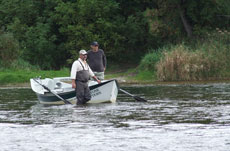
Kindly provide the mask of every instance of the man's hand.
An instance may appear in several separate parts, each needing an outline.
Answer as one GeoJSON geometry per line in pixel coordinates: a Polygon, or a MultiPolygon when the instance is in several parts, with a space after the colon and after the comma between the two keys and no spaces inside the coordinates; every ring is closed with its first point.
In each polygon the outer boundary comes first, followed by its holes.
{"type": "Polygon", "coordinates": [[[76,88],[76,85],[75,80],[72,80],[72,88],[76,88]]]}
{"type": "Polygon", "coordinates": [[[101,81],[97,79],[97,82],[100,83],[101,83],[101,81]]]}
{"type": "Polygon", "coordinates": [[[95,76],[92,77],[99,83],[101,83],[101,81],[95,76]]]}

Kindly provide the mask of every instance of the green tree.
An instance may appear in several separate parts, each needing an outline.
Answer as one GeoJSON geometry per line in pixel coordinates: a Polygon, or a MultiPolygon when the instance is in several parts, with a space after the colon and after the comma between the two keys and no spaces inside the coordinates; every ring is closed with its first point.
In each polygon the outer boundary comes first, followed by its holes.
{"type": "Polygon", "coordinates": [[[19,43],[21,57],[32,64],[38,65],[45,70],[51,68],[58,69],[66,65],[66,60],[70,60],[71,64],[73,59],[77,57],[78,50],[83,49],[89,49],[89,44],[95,40],[99,42],[101,48],[104,49],[109,60],[127,60],[139,62],[140,58],[144,56],[149,50],[158,48],[167,43],[176,43],[184,40],[187,36],[192,37],[192,35],[203,35],[204,33],[217,27],[222,29],[227,28],[230,23],[228,16],[230,13],[230,8],[229,1],[221,0],[208,0],[204,1],[186,0],[145,0],[141,1],[137,0],[44,0],[39,1],[35,0],[23,1],[19,0],[3,1],[0,1],[0,28],[8,33],[12,33],[14,37],[19,43]]]}
{"type": "Polygon", "coordinates": [[[152,34],[162,35],[161,38],[167,38],[176,39],[176,37],[184,37],[185,32],[189,38],[194,34],[196,35],[202,34],[202,32],[206,32],[208,30],[212,30],[217,27],[225,27],[230,21],[220,20],[220,14],[230,14],[230,8],[229,1],[225,1],[221,0],[220,1],[210,0],[201,1],[187,0],[156,0],[157,8],[147,10],[145,15],[149,18],[149,22],[152,34]]]}
{"type": "Polygon", "coordinates": [[[57,69],[66,64],[66,59],[68,55],[62,48],[63,48],[62,44],[61,39],[58,39],[59,33],[57,25],[51,18],[52,12],[56,6],[58,1],[47,0],[45,1],[39,1],[35,0],[27,1],[13,0],[11,1],[1,1],[0,10],[4,13],[0,13],[0,17],[2,20],[0,24],[7,31],[9,31],[14,34],[15,38],[19,41],[21,50],[22,58],[28,61],[32,64],[39,65],[42,69],[46,69],[55,68],[57,69]]]}
{"type": "Polygon", "coordinates": [[[26,47],[24,50],[23,54],[23,58],[28,61],[34,65],[38,65],[43,69],[50,69],[55,67],[55,58],[58,54],[57,49],[56,51],[56,46],[54,43],[56,39],[55,35],[51,36],[49,36],[50,32],[50,28],[49,24],[46,24],[38,23],[37,26],[28,28],[26,35],[27,39],[24,45],[26,47]]]}
{"type": "Polygon", "coordinates": [[[79,0],[75,2],[60,2],[56,8],[54,13],[53,13],[52,17],[59,26],[59,31],[64,39],[64,43],[65,49],[69,52],[74,55],[81,49],[88,49],[91,42],[95,40],[99,42],[101,47],[105,50],[108,56],[112,56],[116,54],[115,47],[118,46],[119,42],[123,37],[117,33],[117,25],[118,25],[116,17],[116,9],[118,9],[118,5],[115,2],[106,0],[79,0]]]}
{"type": "Polygon", "coordinates": [[[18,58],[19,54],[19,44],[17,40],[13,37],[13,34],[9,33],[5,33],[0,31],[0,64],[4,66],[5,67],[7,67],[11,65],[13,61],[14,61],[18,58]]]}

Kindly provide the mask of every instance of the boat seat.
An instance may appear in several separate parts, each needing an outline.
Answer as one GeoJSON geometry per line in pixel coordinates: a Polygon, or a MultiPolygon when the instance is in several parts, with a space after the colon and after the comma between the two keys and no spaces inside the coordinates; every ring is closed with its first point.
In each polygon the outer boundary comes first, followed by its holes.
{"type": "Polygon", "coordinates": [[[53,79],[46,78],[45,81],[46,79],[46,85],[50,90],[54,90],[55,86],[55,83],[53,79]]]}
{"type": "Polygon", "coordinates": [[[55,89],[61,89],[62,87],[62,83],[61,82],[57,82],[55,86],[55,89]]]}

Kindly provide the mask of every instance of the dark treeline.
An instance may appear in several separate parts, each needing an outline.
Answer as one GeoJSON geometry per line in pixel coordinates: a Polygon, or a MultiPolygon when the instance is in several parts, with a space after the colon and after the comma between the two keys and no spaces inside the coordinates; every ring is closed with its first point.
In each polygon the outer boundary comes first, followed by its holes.
{"type": "Polygon", "coordinates": [[[93,41],[98,41],[102,49],[104,49],[108,59],[111,60],[138,62],[149,50],[156,49],[170,43],[178,43],[185,39],[197,39],[205,33],[217,29],[226,29],[230,23],[230,0],[0,0],[0,65],[6,65],[15,60],[21,59],[33,65],[39,66],[42,69],[58,69],[69,65],[77,56],[80,49],[89,49],[89,44],[93,41]]]}

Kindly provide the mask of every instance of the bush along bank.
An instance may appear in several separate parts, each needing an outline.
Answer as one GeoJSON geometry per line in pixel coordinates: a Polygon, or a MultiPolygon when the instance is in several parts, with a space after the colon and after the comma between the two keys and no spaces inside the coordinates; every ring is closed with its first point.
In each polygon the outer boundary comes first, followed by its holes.
{"type": "MultiPolygon", "coordinates": [[[[118,64],[112,64],[116,65],[114,70],[111,65],[108,65],[108,70],[106,70],[105,77],[107,79],[115,78],[118,79],[122,79],[119,81],[126,83],[151,83],[161,81],[196,81],[200,80],[204,81],[211,80],[230,80],[230,52],[229,54],[230,46],[229,44],[230,40],[230,31],[220,31],[219,29],[215,30],[217,31],[202,37],[197,40],[190,41],[175,45],[171,45],[165,46],[159,49],[150,51],[147,55],[145,55],[138,66],[139,67],[133,66],[121,70],[125,67],[118,64]],[[112,72],[108,72],[110,67],[112,72]]],[[[3,69],[0,61],[0,86],[9,84],[29,82],[29,79],[35,77],[42,76],[42,78],[48,77],[69,76],[69,69],[63,69],[59,71],[41,71],[37,66],[32,66],[23,60],[17,59],[15,63],[12,64],[10,68],[8,66],[3,69]]]]}
{"type": "Polygon", "coordinates": [[[229,43],[230,39],[230,32],[226,31],[225,32],[218,30],[211,34],[207,34],[204,39],[202,38],[196,41],[189,44],[184,43],[172,46],[169,46],[156,51],[153,51],[145,56],[142,60],[139,66],[139,74],[143,71],[150,71],[155,74],[156,79],[154,80],[161,81],[184,81],[207,80],[217,80],[230,79],[230,52],[229,54],[230,47],[229,43]]]}

